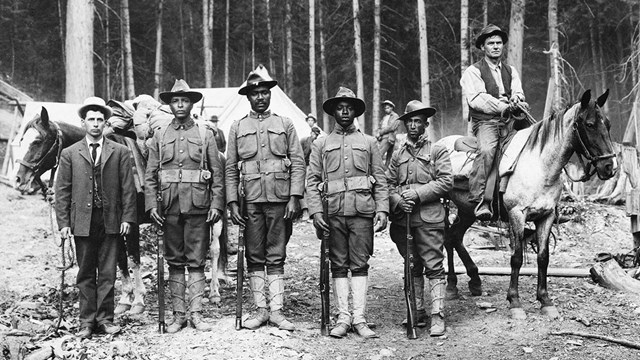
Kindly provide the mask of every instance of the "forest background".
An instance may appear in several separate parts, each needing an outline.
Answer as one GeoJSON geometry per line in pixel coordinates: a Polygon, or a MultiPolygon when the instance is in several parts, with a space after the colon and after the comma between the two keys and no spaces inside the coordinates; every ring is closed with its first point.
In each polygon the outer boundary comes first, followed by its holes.
{"type": "Polygon", "coordinates": [[[535,119],[543,118],[549,83],[555,74],[550,53],[552,28],[557,29],[562,104],[567,105],[588,88],[600,95],[608,87],[611,91],[606,111],[612,122],[613,141],[621,141],[633,112],[638,80],[638,44],[637,29],[640,7],[637,0],[416,0],[183,0],[94,0],[0,0],[0,73],[2,78],[38,100],[77,103],[90,94],[120,100],[170,89],[175,78],[185,78],[192,88],[239,86],[257,64],[264,64],[283,89],[303,111],[322,115],[321,104],[325,98],[333,96],[340,85],[349,87],[364,97],[368,108],[362,120],[368,133],[373,131],[381,114],[375,103],[387,99],[395,103],[401,115],[408,100],[425,99],[439,111],[432,122],[435,137],[466,132],[459,81],[462,70],[483,56],[472,44],[486,22],[496,24],[506,31],[520,18],[522,46],[513,50],[522,61],[521,74],[525,93],[535,119]],[[420,21],[421,1],[424,6],[427,66],[421,65],[420,21]],[[83,68],[73,61],[88,57],[90,68],[83,68]],[[378,74],[376,50],[378,40],[380,49],[378,74]],[[375,30],[379,8],[380,32],[375,30]],[[426,74],[427,82],[420,80],[426,74]]]}

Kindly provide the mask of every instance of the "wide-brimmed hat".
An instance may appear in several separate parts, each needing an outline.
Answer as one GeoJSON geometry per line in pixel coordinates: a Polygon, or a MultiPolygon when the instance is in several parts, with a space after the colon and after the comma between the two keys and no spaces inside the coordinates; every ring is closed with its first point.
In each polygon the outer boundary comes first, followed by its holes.
{"type": "Polygon", "coordinates": [[[335,97],[325,100],[323,104],[323,109],[327,114],[332,115],[338,102],[342,101],[346,101],[350,102],[354,105],[355,109],[355,118],[361,115],[365,112],[366,108],[365,102],[361,99],[357,98],[353,91],[349,89],[344,87],[340,87],[335,97]]]}
{"type": "Polygon", "coordinates": [[[436,109],[431,107],[425,106],[421,101],[417,100],[413,100],[406,104],[405,113],[399,117],[399,120],[405,121],[416,115],[423,114],[428,118],[432,116],[436,113],[436,109]]]}
{"type": "Polygon", "coordinates": [[[212,115],[209,120],[209,121],[214,122],[218,122],[219,120],[217,115],[212,115]]]}
{"type": "Polygon", "coordinates": [[[487,26],[482,29],[480,33],[476,39],[475,44],[476,48],[481,49],[481,46],[484,45],[485,39],[494,35],[497,35],[501,36],[503,43],[506,44],[508,40],[508,36],[506,32],[502,31],[498,26],[492,24],[488,24],[487,26]]]}
{"type": "Polygon", "coordinates": [[[264,78],[258,73],[252,70],[249,74],[244,86],[243,86],[238,90],[238,94],[243,95],[247,95],[250,90],[254,88],[262,86],[266,87],[270,89],[277,85],[277,81],[272,79],[270,80],[264,78]]]}
{"type": "Polygon", "coordinates": [[[100,111],[105,115],[105,120],[112,116],[113,113],[111,109],[107,106],[105,102],[102,98],[93,96],[95,97],[89,97],[84,100],[83,105],[79,108],[78,113],[81,119],[84,119],[87,111],[91,110],[96,111],[100,111]]]}
{"type": "Polygon", "coordinates": [[[186,81],[182,79],[176,79],[171,91],[163,92],[159,94],[160,99],[168,105],[174,96],[184,96],[190,99],[193,104],[201,100],[203,96],[200,92],[192,91],[186,81]]]}
{"type": "Polygon", "coordinates": [[[317,120],[316,116],[311,113],[309,113],[305,118],[306,121],[307,119],[311,118],[315,121],[317,122],[317,120]]]}
{"type": "Polygon", "coordinates": [[[388,100],[384,100],[381,104],[383,106],[388,105],[395,109],[395,105],[392,101],[388,100]]]}

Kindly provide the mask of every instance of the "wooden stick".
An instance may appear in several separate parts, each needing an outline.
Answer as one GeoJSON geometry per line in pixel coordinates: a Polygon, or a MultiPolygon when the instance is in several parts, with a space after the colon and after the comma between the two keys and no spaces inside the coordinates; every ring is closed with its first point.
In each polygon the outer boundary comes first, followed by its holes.
{"type": "MultiPolygon", "coordinates": [[[[547,275],[551,277],[589,277],[590,275],[589,269],[575,268],[548,268],[547,275]]],[[[502,276],[511,276],[511,267],[479,267],[478,270],[479,275],[502,276]]],[[[520,268],[520,275],[533,276],[538,274],[537,268],[520,268]]],[[[462,267],[456,267],[456,274],[463,274],[467,271],[462,267]]],[[[444,271],[448,273],[448,268],[444,271]]]]}
{"type": "Polygon", "coordinates": [[[610,337],[602,335],[571,331],[560,331],[556,332],[552,332],[549,334],[558,336],[569,335],[578,336],[582,337],[602,340],[622,345],[627,347],[636,349],[640,349],[640,344],[632,342],[627,340],[610,337]]]}

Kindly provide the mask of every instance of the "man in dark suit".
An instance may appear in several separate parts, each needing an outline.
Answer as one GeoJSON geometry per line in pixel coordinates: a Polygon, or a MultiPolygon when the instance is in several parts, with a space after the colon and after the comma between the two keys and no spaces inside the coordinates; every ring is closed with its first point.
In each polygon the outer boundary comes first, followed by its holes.
{"type": "Polygon", "coordinates": [[[110,334],[120,333],[120,327],[114,324],[114,285],[116,277],[117,249],[117,237],[129,234],[131,224],[136,223],[136,197],[129,151],[126,147],[104,138],[103,133],[106,121],[113,114],[101,98],[91,97],[86,99],[78,112],[82,120],[82,124],[86,132],[85,138],[62,151],[55,186],[56,199],[55,210],[60,231],[63,238],[75,237],[76,255],[79,268],[76,281],[79,292],[80,330],[76,335],[82,338],[90,338],[94,331],[110,334]]]}

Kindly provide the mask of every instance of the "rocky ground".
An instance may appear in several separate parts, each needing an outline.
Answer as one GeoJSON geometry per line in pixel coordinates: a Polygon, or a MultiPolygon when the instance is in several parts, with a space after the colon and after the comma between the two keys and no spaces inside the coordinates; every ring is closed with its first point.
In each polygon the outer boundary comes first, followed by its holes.
{"type": "MultiPolygon", "coordinates": [[[[536,277],[521,276],[521,295],[528,318],[522,321],[510,320],[506,292],[509,279],[504,276],[483,276],[484,294],[473,298],[466,287],[467,276],[460,276],[461,298],[446,302],[447,336],[433,339],[421,329],[418,340],[408,340],[400,323],[405,313],[402,285],[402,262],[386,232],[376,236],[375,253],[371,261],[368,320],[376,324],[379,339],[365,340],[354,334],[340,340],[321,336],[319,328],[320,302],[318,290],[319,260],[319,244],[309,223],[297,222],[288,250],[286,304],[286,315],[296,323],[297,331],[289,333],[267,326],[255,331],[234,331],[235,283],[223,285],[221,307],[206,304],[206,314],[216,326],[212,332],[200,333],[188,328],[175,335],[160,335],[157,331],[157,303],[154,253],[146,252],[143,257],[143,272],[147,289],[147,311],[141,315],[117,317],[117,321],[125,330],[118,336],[98,336],[82,342],[69,335],[75,331],[77,312],[77,291],[74,287],[75,269],[66,271],[62,330],[57,334],[51,330],[57,321],[61,253],[51,229],[48,205],[38,196],[20,196],[15,190],[0,185],[0,244],[3,248],[0,263],[0,359],[41,358],[51,353],[71,359],[425,359],[441,358],[462,359],[634,359],[640,357],[640,351],[609,342],[553,333],[560,331],[576,331],[607,336],[640,343],[640,297],[602,288],[588,278],[549,278],[549,290],[561,314],[560,319],[550,320],[541,315],[535,297],[536,277]]],[[[625,253],[631,250],[632,242],[623,208],[590,203],[564,203],[564,210],[574,218],[571,222],[559,226],[551,257],[550,267],[589,269],[598,253],[625,253]]],[[[510,254],[506,237],[480,231],[470,231],[464,241],[479,266],[508,267],[510,254]]],[[[525,267],[535,267],[535,254],[528,248],[525,267]]],[[[249,291],[245,285],[245,312],[250,310],[249,291]]],[[[235,258],[231,257],[229,267],[235,269],[235,258]]]]}

